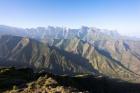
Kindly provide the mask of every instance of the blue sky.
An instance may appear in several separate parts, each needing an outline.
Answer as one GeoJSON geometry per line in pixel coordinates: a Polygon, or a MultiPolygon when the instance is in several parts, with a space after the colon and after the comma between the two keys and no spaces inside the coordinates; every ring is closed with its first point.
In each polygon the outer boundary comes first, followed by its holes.
{"type": "Polygon", "coordinates": [[[138,36],[140,36],[140,0],[0,0],[0,24],[2,25],[6,25],[20,27],[27,28],[41,26],[47,27],[48,25],[57,26],[64,26],[74,28],[78,28],[83,25],[100,28],[117,30],[122,34],[133,36],[133,35],[138,36]]]}

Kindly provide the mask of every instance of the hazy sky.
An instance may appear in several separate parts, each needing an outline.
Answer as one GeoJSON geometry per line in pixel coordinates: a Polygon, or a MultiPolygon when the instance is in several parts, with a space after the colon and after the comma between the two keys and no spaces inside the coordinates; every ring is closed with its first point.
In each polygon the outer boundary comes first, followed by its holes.
{"type": "Polygon", "coordinates": [[[140,36],[140,0],[0,0],[0,24],[2,25],[6,25],[20,27],[32,27],[43,26],[47,27],[48,25],[57,26],[64,26],[73,28],[77,28],[83,25],[101,28],[109,29],[118,30],[120,33],[128,35],[133,35],[140,36]]]}

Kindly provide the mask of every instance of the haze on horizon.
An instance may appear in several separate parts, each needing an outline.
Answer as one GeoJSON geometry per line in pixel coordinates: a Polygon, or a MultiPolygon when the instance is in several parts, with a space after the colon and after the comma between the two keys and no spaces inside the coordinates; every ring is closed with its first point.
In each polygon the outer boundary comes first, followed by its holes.
{"type": "Polygon", "coordinates": [[[124,35],[140,37],[140,25],[139,27],[140,21],[140,1],[138,0],[0,0],[0,24],[3,25],[13,26],[17,27],[28,28],[40,26],[47,27],[48,25],[57,26],[62,26],[72,28],[78,28],[83,25],[91,27],[95,27],[103,29],[107,29],[116,30],[120,33],[124,35]]]}

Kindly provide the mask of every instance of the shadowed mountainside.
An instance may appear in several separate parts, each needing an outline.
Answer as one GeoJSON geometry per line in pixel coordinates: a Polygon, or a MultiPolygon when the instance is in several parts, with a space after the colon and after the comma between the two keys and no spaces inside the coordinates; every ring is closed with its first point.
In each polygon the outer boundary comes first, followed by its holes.
{"type": "Polygon", "coordinates": [[[139,87],[140,89],[140,84],[135,84],[113,79],[109,79],[108,77],[96,77],[91,75],[73,76],[74,77],[67,76],[63,76],[55,75],[48,73],[44,72],[34,73],[33,70],[28,68],[16,69],[12,67],[10,68],[1,68],[0,71],[0,92],[7,93],[27,93],[42,92],[46,92],[44,93],[50,92],[71,93],[75,93],[79,92],[84,93],[138,93],[140,92],[139,87]],[[12,74],[12,78],[11,76],[12,74]]]}

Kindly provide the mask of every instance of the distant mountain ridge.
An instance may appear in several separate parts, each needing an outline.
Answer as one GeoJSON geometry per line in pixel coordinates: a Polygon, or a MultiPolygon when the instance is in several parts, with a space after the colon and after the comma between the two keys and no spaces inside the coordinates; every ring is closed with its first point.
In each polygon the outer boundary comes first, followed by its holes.
{"type": "Polygon", "coordinates": [[[84,26],[78,29],[74,29],[68,28],[58,27],[48,26],[47,28],[43,27],[34,28],[26,29],[19,28],[6,26],[0,25],[0,28],[1,34],[8,34],[17,35],[21,36],[21,35],[25,36],[29,36],[34,38],[38,38],[37,37],[41,39],[47,36],[47,37],[60,38],[60,39],[65,38],[65,39],[67,38],[71,38],[77,36],[84,39],[84,38],[88,38],[85,35],[89,36],[91,34],[95,36],[99,39],[102,36],[100,35],[104,35],[106,36],[101,39],[103,39],[107,38],[107,36],[114,38],[116,38],[120,36],[120,34],[116,31],[107,30],[103,29],[100,29],[89,27],[84,26]]]}

